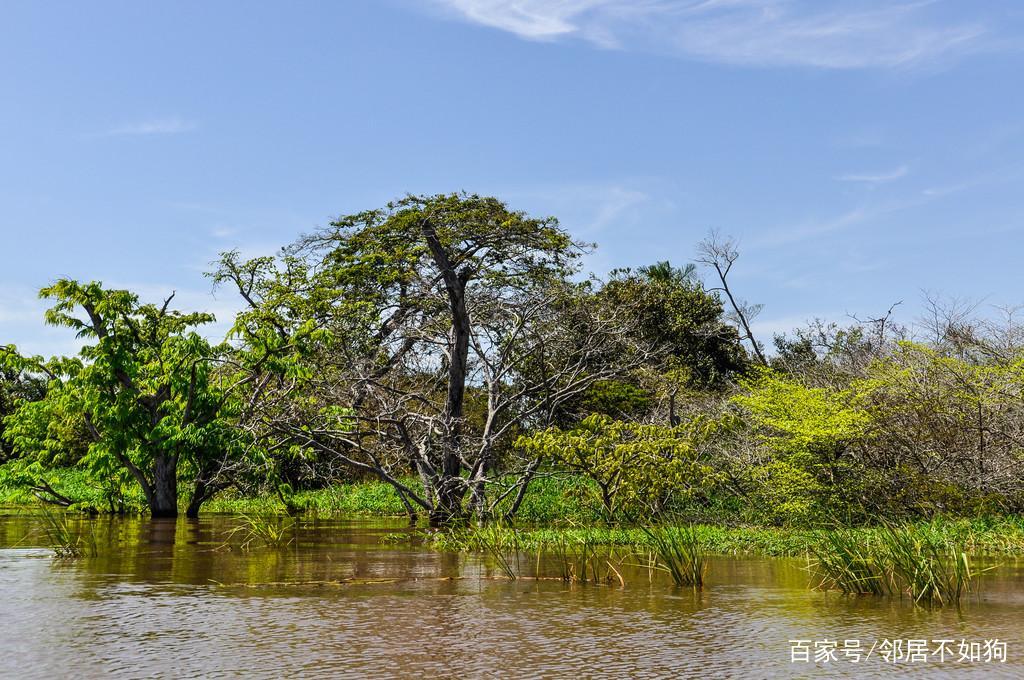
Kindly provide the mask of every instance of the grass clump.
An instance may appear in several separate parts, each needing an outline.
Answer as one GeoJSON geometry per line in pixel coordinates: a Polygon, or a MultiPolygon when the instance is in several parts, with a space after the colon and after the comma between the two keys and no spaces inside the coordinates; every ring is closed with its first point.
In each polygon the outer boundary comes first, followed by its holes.
{"type": "Polygon", "coordinates": [[[889,593],[889,582],[876,550],[871,550],[861,534],[847,528],[838,528],[822,532],[820,544],[810,546],[810,551],[815,561],[812,564],[812,587],[823,590],[838,590],[846,594],[858,594],[885,595],[889,593]]]}
{"type": "Polygon", "coordinates": [[[661,526],[650,528],[643,528],[653,559],[654,567],[668,573],[677,587],[688,586],[702,589],[708,565],[708,561],[698,529],[693,526],[661,526]]]}
{"type": "Polygon", "coordinates": [[[901,527],[885,527],[879,534],[881,550],[886,558],[889,581],[908,595],[917,603],[942,605],[957,604],[965,593],[970,591],[973,575],[966,550],[962,545],[946,546],[924,527],[905,526],[901,527]]]}
{"type": "Polygon", "coordinates": [[[85,557],[96,557],[98,553],[97,543],[93,531],[80,531],[69,522],[67,516],[44,512],[45,521],[43,528],[50,546],[53,550],[55,558],[63,560],[75,559],[85,557]]]}
{"type": "Polygon", "coordinates": [[[267,547],[283,547],[291,544],[294,539],[295,519],[276,516],[240,514],[238,518],[240,523],[226,533],[225,545],[238,535],[241,539],[240,549],[247,552],[255,545],[261,545],[267,547]]]}
{"type": "Polygon", "coordinates": [[[972,569],[964,540],[933,524],[884,526],[867,533],[843,528],[830,529],[821,533],[820,542],[810,550],[816,561],[811,565],[814,588],[833,589],[849,594],[908,596],[917,604],[928,606],[958,605],[965,594],[971,591],[977,572],[972,569]]]}

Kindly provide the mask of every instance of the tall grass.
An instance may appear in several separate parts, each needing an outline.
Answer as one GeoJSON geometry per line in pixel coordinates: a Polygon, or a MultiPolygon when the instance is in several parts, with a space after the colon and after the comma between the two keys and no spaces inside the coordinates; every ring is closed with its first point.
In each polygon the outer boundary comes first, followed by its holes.
{"type": "Polygon", "coordinates": [[[291,544],[295,537],[296,520],[292,518],[284,518],[277,516],[239,514],[238,518],[240,523],[225,534],[225,544],[229,543],[233,538],[241,537],[240,547],[241,551],[249,551],[254,545],[261,545],[267,547],[283,547],[291,544]]]}
{"type": "Polygon", "coordinates": [[[811,565],[813,587],[821,589],[835,589],[850,594],[907,596],[917,604],[928,606],[956,605],[970,591],[978,572],[972,569],[965,544],[930,525],[909,525],[905,526],[884,526],[865,535],[843,527],[822,532],[820,542],[811,549],[815,560],[811,565]]]}
{"type": "Polygon", "coordinates": [[[92,531],[80,531],[71,526],[65,514],[58,515],[46,510],[44,514],[45,520],[43,527],[49,544],[54,551],[55,558],[64,560],[85,557],[96,557],[98,553],[96,538],[92,531]]]}
{"type": "Polygon", "coordinates": [[[820,544],[811,546],[810,552],[814,560],[811,565],[813,587],[823,590],[839,590],[846,594],[860,594],[885,595],[889,593],[889,582],[886,578],[886,572],[879,558],[877,550],[870,549],[863,536],[849,529],[843,527],[823,532],[820,544]]]}
{"type": "Polygon", "coordinates": [[[905,527],[884,527],[879,535],[882,551],[887,559],[888,576],[893,589],[899,588],[917,603],[941,605],[958,604],[964,594],[970,591],[973,575],[966,551],[962,546],[944,546],[930,531],[909,526],[905,527]]]}
{"type": "Polygon", "coordinates": [[[654,557],[654,567],[668,573],[677,587],[688,586],[702,589],[708,565],[708,561],[697,528],[693,526],[660,526],[651,528],[643,528],[654,557]]]}
{"type": "Polygon", "coordinates": [[[553,556],[558,569],[558,576],[562,581],[578,583],[613,583],[617,581],[621,586],[625,585],[621,573],[614,563],[615,552],[602,545],[592,534],[584,533],[574,535],[561,533],[556,533],[550,538],[540,543],[538,549],[538,568],[541,555],[546,554],[553,556]]]}

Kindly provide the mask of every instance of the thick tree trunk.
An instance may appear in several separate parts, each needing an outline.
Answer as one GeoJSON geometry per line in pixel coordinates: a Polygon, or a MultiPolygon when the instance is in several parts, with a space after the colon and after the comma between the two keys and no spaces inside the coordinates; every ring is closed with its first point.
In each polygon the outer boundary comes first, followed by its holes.
{"type": "Polygon", "coordinates": [[[155,518],[173,518],[178,516],[178,498],[176,461],[165,454],[160,454],[154,462],[153,496],[150,504],[151,516],[155,518]]]}
{"type": "Polygon", "coordinates": [[[466,287],[472,272],[466,270],[459,272],[440,241],[432,224],[425,222],[422,229],[433,259],[442,276],[447,294],[451,319],[451,340],[448,370],[447,392],[443,418],[446,435],[442,443],[441,462],[437,483],[435,506],[430,518],[432,524],[449,522],[462,514],[462,503],[466,490],[465,482],[460,477],[461,468],[460,451],[462,443],[462,425],[471,329],[470,318],[466,302],[466,287]]]}
{"type": "Polygon", "coordinates": [[[194,491],[186,510],[186,517],[190,519],[197,519],[202,505],[212,494],[211,490],[203,480],[197,480],[195,483],[194,491]]]}
{"type": "Polygon", "coordinates": [[[429,519],[431,526],[441,526],[449,524],[463,515],[462,504],[466,489],[464,480],[456,474],[455,476],[442,478],[436,490],[436,495],[434,507],[431,512],[429,519]]]}

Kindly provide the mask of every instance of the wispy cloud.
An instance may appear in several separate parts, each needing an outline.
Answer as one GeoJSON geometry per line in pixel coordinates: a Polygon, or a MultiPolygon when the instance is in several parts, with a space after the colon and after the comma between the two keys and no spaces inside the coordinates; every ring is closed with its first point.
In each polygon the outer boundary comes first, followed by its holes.
{"type": "Polygon", "coordinates": [[[654,49],[703,60],[749,66],[798,66],[840,69],[906,67],[929,62],[977,47],[978,39],[987,32],[981,20],[956,22],[934,18],[928,10],[930,2],[893,2],[878,0],[844,4],[823,9],[818,0],[434,0],[435,4],[462,19],[515,34],[528,40],[551,41],[570,37],[579,38],[605,48],[628,48],[654,49]]]}
{"type": "Polygon", "coordinates": [[[837,181],[875,184],[884,183],[894,181],[906,176],[910,168],[906,165],[902,165],[892,170],[872,173],[854,173],[846,174],[836,177],[837,181]]]}
{"type": "Polygon", "coordinates": [[[172,117],[157,118],[128,123],[107,130],[102,136],[137,136],[179,134],[195,130],[198,126],[196,122],[178,117],[173,115],[172,117]]]}

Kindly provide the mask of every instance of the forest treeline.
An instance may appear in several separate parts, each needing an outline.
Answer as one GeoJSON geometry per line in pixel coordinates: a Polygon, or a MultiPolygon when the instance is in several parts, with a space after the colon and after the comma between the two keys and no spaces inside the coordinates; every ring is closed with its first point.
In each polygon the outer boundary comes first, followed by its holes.
{"type": "Polygon", "coordinates": [[[536,219],[494,198],[456,194],[406,197],[381,208],[343,217],[286,245],[276,256],[245,259],[237,252],[224,253],[208,276],[221,294],[236,295],[243,307],[223,343],[203,336],[212,315],[175,310],[173,296],[154,303],[97,282],[58,281],[40,292],[51,303],[44,320],[77,335],[84,345],[76,357],[26,357],[11,345],[0,347],[0,483],[23,485],[44,501],[73,507],[81,501],[53,482],[57,470],[79,467],[103,493],[102,511],[129,511],[139,489],[154,517],[194,515],[217,493],[277,494],[287,507],[294,492],[364,478],[391,484],[409,514],[440,523],[467,516],[512,518],[535,479],[570,474],[590,481],[571,487],[590,494],[609,520],[646,521],[661,515],[795,525],[891,518],[1021,512],[1024,501],[1024,339],[1009,310],[1001,321],[973,316],[971,308],[929,300],[929,318],[909,328],[897,324],[892,313],[843,325],[814,322],[764,345],[751,329],[757,308],[741,301],[730,274],[740,254],[730,239],[713,235],[699,245],[694,263],[678,268],[666,262],[612,272],[601,279],[582,271],[582,257],[592,246],[575,240],[552,218],[536,219]]]}

